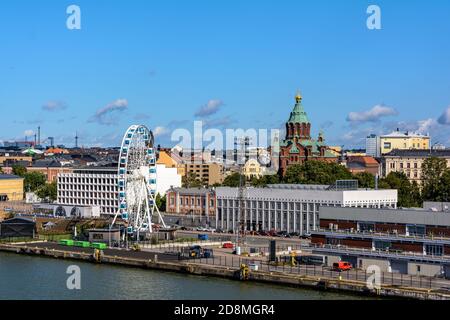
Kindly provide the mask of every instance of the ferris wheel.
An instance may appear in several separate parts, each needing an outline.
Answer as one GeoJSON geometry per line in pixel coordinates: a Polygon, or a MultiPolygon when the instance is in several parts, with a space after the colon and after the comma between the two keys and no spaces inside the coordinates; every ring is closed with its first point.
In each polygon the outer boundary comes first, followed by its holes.
{"type": "Polygon", "coordinates": [[[118,167],[118,192],[119,196],[118,203],[119,207],[112,223],[113,226],[119,216],[127,223],[127,233],[130,235],[142,232],[153,232],[152,222],[152,218],[155,213],[158,214],[163,226],[166,227],[155,201],[156,195],[156,153],[154,147],[154,138],[153,134],[146,126],[140,125],[133,125],[126,131],[122,141],[120,152],[118,167]]]}

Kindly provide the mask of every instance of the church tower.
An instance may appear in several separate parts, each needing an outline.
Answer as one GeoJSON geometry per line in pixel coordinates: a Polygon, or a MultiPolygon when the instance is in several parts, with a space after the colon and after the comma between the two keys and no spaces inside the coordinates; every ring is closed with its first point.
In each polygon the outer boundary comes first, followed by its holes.
{"type": "Polygon", "coordinates": [[[298,93],[296,97],[295,96],[296,103],[288,121],[286,124],[286,140],[297,140],[295,139],[303,140],[307,140],[311,139],[311,124],[308,119],[307,115],[302,104],[302,96],[298,93]]]}
{"type": "Polygon", "coordinates": [[[311,124],[308,118],[302,103],[302,96],[299,93],[295,98],[295,105],[286,124],[286,133],[285,138],[280,143],[279,168],[280,174],[284,176],[289,166],[303,163],[310,160],[329,162],[337,162],[337,157],[328,151],[328,148],[325,143],[324,133],[321,131],[319,134],[318,139],[313,139],[311,136],[311,124]]]}

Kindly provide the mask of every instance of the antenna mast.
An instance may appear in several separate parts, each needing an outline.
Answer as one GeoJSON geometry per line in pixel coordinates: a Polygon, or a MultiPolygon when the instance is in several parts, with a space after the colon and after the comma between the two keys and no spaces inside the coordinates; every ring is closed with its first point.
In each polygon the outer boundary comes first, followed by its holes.
{"type": "Polygon", "coordinates": [[[246,183],[244,175],[244,167],[248,157],[247,153],[247,149],[250,144],[250,137],[246,137],[242,138],[235,138],[235,150],[238,150],[237,161],[239,168],[239,187],[238,192],[239,214],[239,224],[237,232],[237,246],[241,248],[246,245],[246,237],[247,221],[245,211],[245,196],[244,194],[246,186],[246,183]],[[237,148],[239,145],[239,149],[237,148]]]}

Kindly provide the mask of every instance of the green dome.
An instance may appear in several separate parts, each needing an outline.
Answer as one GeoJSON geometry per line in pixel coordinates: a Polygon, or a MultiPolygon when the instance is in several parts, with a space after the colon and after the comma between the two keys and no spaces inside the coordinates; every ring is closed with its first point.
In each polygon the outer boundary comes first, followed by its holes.
{"type": "Polygon", "coordinates": [[[310,123],[309,121],[306,113],[301,102],[302,98],[300,96],[296,96],[296,103],[294,108],[290,115],[290,117],[288,123],[310,123]]]}

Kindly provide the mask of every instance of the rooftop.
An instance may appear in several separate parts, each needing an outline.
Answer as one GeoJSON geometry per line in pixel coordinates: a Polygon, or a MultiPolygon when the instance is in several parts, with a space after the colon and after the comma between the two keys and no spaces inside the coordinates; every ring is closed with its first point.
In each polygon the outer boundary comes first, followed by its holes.
{"type": "Polygon", "coordinates": [[[22,179],[24,178],[14,175],[0,174],[0,180],[9,180],[22,179]]]}
{"type": "Polygon", "coordinates": [[[406,131],[408,132],[403,132],[396,130],[398,131],[393,131],[392,133],[384,135],[381,135],[381,138],[412,138],[410,137],[417,138],[429,138],[429,135],[425,135],[417,132],[412,132],[406,131]]]}
{"type": "Polygon", "coordinates": [[[436,149],[428,150],[430,149],[422,150],[415,149],[407,150],[403,150],[395,149],[389,153],[384,156],[387,157],[450,157],[450,149],[440,150],[434,150],[436,149]]]}

